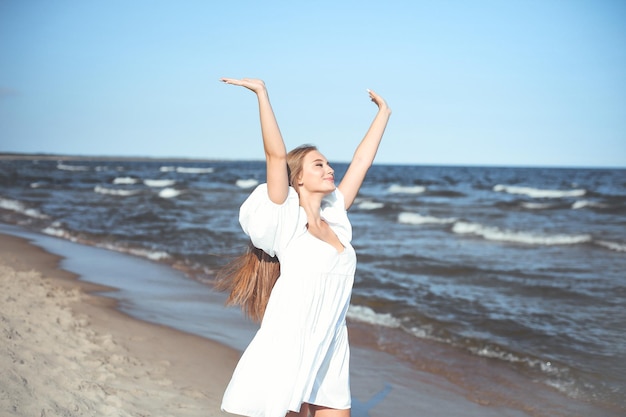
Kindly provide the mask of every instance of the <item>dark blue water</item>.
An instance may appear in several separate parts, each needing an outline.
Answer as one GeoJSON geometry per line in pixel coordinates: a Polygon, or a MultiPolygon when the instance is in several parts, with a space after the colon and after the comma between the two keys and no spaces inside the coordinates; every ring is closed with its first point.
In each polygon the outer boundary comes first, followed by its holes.
{"type": "MultiPolygon", "coordinates": [[[[349,213],[354,229],[354,244],[359,260],[350,317],[382,331],[377,346],[415,364],[423,359],[411,340],[426,340],[485,359],[508,365],[517,372],[573,398],[615,410],[626,408],[626,175],[625,170],[409,166],[375,165],[370,171],[357,201],[349,213]]],[[[238,207],[264,175],[264,162],[113,161],[0,160],[0,221],[84,243],[138,255],[174,266],[209,286],[215,271],[245,248],[247,242],[237,223],[238,207]]],[[[347,166],[340,164],[335,167],[339,179],[347,166]]]]}

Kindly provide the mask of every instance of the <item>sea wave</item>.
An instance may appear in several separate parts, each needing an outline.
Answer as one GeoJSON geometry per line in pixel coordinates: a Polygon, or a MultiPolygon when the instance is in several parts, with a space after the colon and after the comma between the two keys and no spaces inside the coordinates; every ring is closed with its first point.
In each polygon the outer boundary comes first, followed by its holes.
{"type": "Polygon", "coordinates": [[[159,188],[164,187],[168,187],[173,186],[176,182],[175,180],[163,179],[147,179],[143,180],[143,182],[146,186],[151,187],[159,188]]]}
{"type": "Polygon", "coordinates": [[[364,210],[376,210],[384,207],[384,203],[380,202],[377,202],[369,200],[367,200],[360,202],[357,206],[359,209],[364,210]]]}
{"type": "Polygon", "coordinates": [[[526,195],[532,198],[555,198],[578,197],[584,196],[588,192],[584,189],[561,190],[551,189],[541,189],[529,187],[513,186],[498,184],[493,187],[494,192],[503,192],[511,194],[526,195]]]}
{"type": "Polygon", "coordinates": [[[469,348],[470,352],[482,357],[497,359],[513,363],[523,363],[530,367],[538,370],[545,374],[552,376],[562,376],[568,372],[568,370],[557,365],[550,361],[541,359],[521,356],[512,352],[503,349],[499,347],[488,345],[484,345],[479,347],[474,346],[469,348]]]}
{"type": "Polygon", "coordinates": [[[350,305],[346,317],[352,320],[380,326],[396,328],[401,326],[400,320],[387,313],[377,313],[372,309],[366,306],[350,305]]]}
{"type": "Polygon", "coordinates": [[[94,170],[98,172],[114,170],[120,172],[124,171],[126,169],[122,166],[96,166],[94,170]]]}
{"type": "Polygon", "coordinates": [[[605,208],[608,206],[607,205],[600,203],[595,202],[588,200],[578,200],[572,204],[572,209],[580,209],[588,207],[593,208],[605,208]]]}
{"type": "Polygon", "coordinates": [[[548,360],[525,356],[508,351],[495,346],[485,345],[478,347],[470,347],[469,350],[478,356],[493,359],[500,360],[505,362],[521,364],[529,368],[540,372],[543,376],[541,379],[543,383],[558,390],[571,398],[583,398],[584,394],[578,387],[576,380],[572,377],[570,369],[567,366],[558,364],[548,360]]]}
{"type": "Polygon", "coordinates": [[[405,186],[394,184],[388,188],[387,192],[391,194],[418,194],[426,192],[426,187],[417,185],[413,186],[405,186]]]}
{"type": "Polygon", "coordinates": [[[155,261],[159,261],[171,258],[171,257],[167,252],[151,250],[143,248],[129,247],[125,247],[110,243],[102,242],[96,242],[79,238],[75,236],[70,232],[62,228],[60,222],[55,222],[41,231],[45,234],[65,239],[70,241],[97,247],[105,249],[128,254],[149,259],[155,261]]]}
{"type": "Polygon", "coordinates": [[[88,166],[76,165],[72,165],[60,163],[57,164],[57,169],[61,170],[70,171],[87,171],[91,168],[88,166]]]}
{"type": "Polygon", "coordinates": [[[598,241],[594,241],[594,243],[600,246],[614,251],[621,252],[626,252],[626,244],[622,243],[599,240],[598,241]]]}
{"type": "Polygon", "coordinates": [[[118,177],[113,180],[113,184],[118,185],[129,185],[136,184],[139,180],[135,178],[129,177],[118,177]]]}
{"type": "Polygon", "coordinates": [[[585,234],[571,235],[563,234],[543,235],[527,232],[513,231],[490,226],[486,226],[476,223],[460,221],[453,224],[452,231],[455,233],[465,235],[476,235],[484,238],[488,240],[535,245],[567,245],[591,242],[592,238],[591,235],[585,234]]]}
{"type": "Polygon", "coordinates": [[[41,219],[45,219],[49,217],[44,214],[42,214],[39,210],[25,206],[22,202],[15,200],[0,197],[0,209],[3,209],[23,214],[29,217],[41,219]]]}
{"type": "Polygon", "coordinates": [[[441,218],[430,216],[424,216],[417,213],[409,212],[403,212],[398,215],[398,223],[418,225],[427,224],[449,224],[453,223],[458,220],[455,218],[441,218]]]}
{"type": "Polygon", "coordinates": [[[61,238],[74,242],[77,242],[77,238],[67,231],[61,228],[59,224],[56,221],[54,224],[43,229],[42,232],[45,234],[61,238]]]}
{"type": "Polygon", "coordinates": [[[170,198],[174,198],[180,195],[182,192],[173,188],[165,188],[159,191],[159,197],[168,199],[170,198]]]}
{"type": "Polygon", "coordinates": [[[548,203],[542,203],[526,202],[522,202],[521,205],[523,208],[533,210],[540,210],[553,208],[556,206],[555,205],[548,203]]]}
{"type": "Polygon", "coordinates": [[[139,190],[135,190],[119,189],[109,188],[103,187],[98,185],[94,187],[94,192],[107,195],[124,196],[131,196],[139,193],[141,191],[139,190]]]}
{"type": "Polygon", "coordinates": [[[125,253],[132,255],[149,259],[155,261],[159,261],[167,259],[171,257],[167,252],[163,251],[155,251],[142,248],[122,247],[117,245],[111,244],[97,244],[98,247],[114,251],[125,253]]]}
{"type": "Polygon", "coordinates": [[[161,172],[174,172],[191,174],[195,174],[210,173],[214,172],[214,168],[210,167],[192,167],[170,166],[163,166],[159,168],[161,172]]]}
{"type": "Polygon", "coordinates": [[[243,189],[248,189],[254,187],[258,185],[259,181],[255,179],[239,179],[237,180],[236,181],[236,186],[243,189]]]}

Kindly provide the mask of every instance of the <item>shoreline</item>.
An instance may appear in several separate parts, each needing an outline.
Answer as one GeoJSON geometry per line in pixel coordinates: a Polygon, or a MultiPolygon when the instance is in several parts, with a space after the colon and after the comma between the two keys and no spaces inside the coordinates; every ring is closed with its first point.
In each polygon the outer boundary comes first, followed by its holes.
{"type": "MultiPolygon", "coordinates": [[[[61,356],[74,367],[94,373],[93,379],[104,378],[105,383],[96,383],[92,390],[78,383],[81,388],[75,395],[92,399],[91,410],[105,406],[107,397],[118,407],[115,415],[226,416],[219,409],[221,397],[252,328],[239,320],[230,321],[220,301],[212,301],[218,315],[203,314],[201,319],[212,321],[213,327],[225,328],[226,334],[238,333],[239,342],[233,343],[182,327],[180,322],[166,322],[142,316],[121,297],[124,292],[109,282],[106,286],[86,281],[84,275],[71,272],[76,270],[75,258],[86,255],[78,247],[91,248],[97,253],[85,257],[86,268],[98,268],[99,263],[122,263],[127,255],[73,243],[62,239],[24,231],[20,238],[10,233],[10,227],[0,229],[0,252],[6,255],[0,261],[3,276],[13,270],[23,280],[34,281],[34,288],[44,288],[44,295],[52,292],[54,300],[60,300],[54,308],[62,312],[69,308],[70,316],[63,331],[77,340],[79,356],[95,356],[101,365],[95,369],[90,368],[91,359],[81,363],[73,351],[67,352],[54,344],[63,334],[39,334],[39,340],[43,340],[43,350],[33,351],[34,347],[26,346],[12,351],[29,352],[34,359],[61,356]],[[43,244],[44,249],[27,236],[40,236],[66,248],[71,244],[71,255],[65,256],[43,244]],[[160,398],[180,398],[185,400],[185,408],[171,409],[171,402],[164,404],[160,398]],[[106,342],[100,351],[92,352],[94,340],[100,345],[102,340],[106,342]],[[111,363],[108,358],[116,358],[121,363],[111,363]]],[[[516,417],[546,415],[544,410],[537,409],[535,388],[529,387],[520,393],[518,405],[480,400],[465,389],[449,380],[449,375],[417,369],[402,362],[389,353],[375,349],[377,344],[362,325],[351,325],[353,417],[403,416],[426,415],[434,416],[457,415],[480,417],[501,416],[516,417]]],[[[6,398],[0,397],[1,408],[14,407],[21,397],[41,406],[41,410],[18,415],[35,415],[46,410],[46,404],[57,404],[59,395],[45,394],[50,387],[26,388],[17,383],[2,390],[10,394],[6,398]],[[27,396],[37,392],[41,388],[43,397],[34,399],[27,396]]],[[[16,378],[38,378],[55,369],[34,363],[37,371],[27,376],[29,367],[21,367],[14,361],[5,365],[16,378]]],[[[151,273],[149,261],[137,258],[138,268],[145,274],[151,273]]],[[[76,381],[68,387],[59,381],[58,389],[63,392],[76,391],[76,381]]],[[[199,301],[185,298],[173,307],[182,308],[199,301]]],[[[3,319],[19,313],[15,309],[5,313],[8,303],[0,309],[3,319]]],[[[24,309],[41,301],[41,296],[32,295],[24,309]]],[[[9,327],[4,334],[23,333],[24,329],[9,327]]],[[[131,279],[134,266],[121,266],[131,279]]],[[[424,348],[432,354],[438,353],[425,343],[424,348]]],[[[52,407],[46,416],[55,415],[52,407]]],[[[584,416],[584,406],[578,411],[584,416]]]]}
{"type": "Polygon", "coordinates": [[[213,341],[167,327],[137,320],[117,310],[117,301],[95,293],[111,288],[82,281],[74,274],[58,267],[61,257],[51,254],[20,237],[0,233],[0,281],[3,288],[3,299],[0,311],[5,339],[0,357],[8,376],[2,383],[1,408],[17,415],[62,415],[169,416],[223,416],[219,409],[222,394],[240,352],[213,341]]]}

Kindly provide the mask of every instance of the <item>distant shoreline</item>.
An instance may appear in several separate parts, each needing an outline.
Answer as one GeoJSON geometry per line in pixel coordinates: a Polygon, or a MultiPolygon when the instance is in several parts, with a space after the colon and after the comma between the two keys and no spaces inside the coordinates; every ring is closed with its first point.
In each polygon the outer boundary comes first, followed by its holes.
{"type": "Polygon", "coordinates": [[[222,161],[221,159],[199,158],[167,157],[130,156],[98,156],[76,155],[68,155],[41,153],[26,154],[24,153],[0,153],[0,160],[30,160],[35,159],[42,160],[65,161],[127,161],[138,162],[145,161],[161,161],[184,162],[215,162],[222,161]]]}
{"type": "MultiPolygon", "coordinates": [[[[35,159],[39,160],[62,161],[104,161],[155,162],[159,161],[168,162],[205,163],[228,162],[265,162],[264,159],[244,159],[210,158],[174,157],[127,156],[115,156],[107,155],[103,156],[85,155],[72,155],[41,153],[20,153],[0,152],[0,160],[31,160],[35,159]]],[[[374,165],[385,166],[409,166],[442,167],[485,168],[510,169],[565,169],[618,170],[626,170],[626,167],[610,166],[556,166],[524,165],[454,164],[438,163],[374,162],[374,165]]],[[[339,164],[348,164],[350,161],[330,161],[339,164]]]]}

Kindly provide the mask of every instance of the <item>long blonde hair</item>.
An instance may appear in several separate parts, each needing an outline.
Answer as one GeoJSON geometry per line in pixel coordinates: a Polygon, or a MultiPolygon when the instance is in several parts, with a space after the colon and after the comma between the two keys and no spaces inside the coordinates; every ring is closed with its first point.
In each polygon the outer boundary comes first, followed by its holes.
{"type": "MultiPolygon", "coordinates": [[[[240,305],[245,314],[251,319],[258,322],[262,321],[272,289],[280,275],[280,264],[277,257],[271,257],[262,250],[253,246],[250,241],[245,252],[236,258],[217,273],[216,289],[229,292],[229,297],[226,301],[227,305],[240,305]]],[[[303,160],[307,153],[318,149],[312,145],[303,145],[294,149],[287,154],[287,168],[290,185],[298,192],[300,185],[297,180],[303,170],[303,160]]]]}

